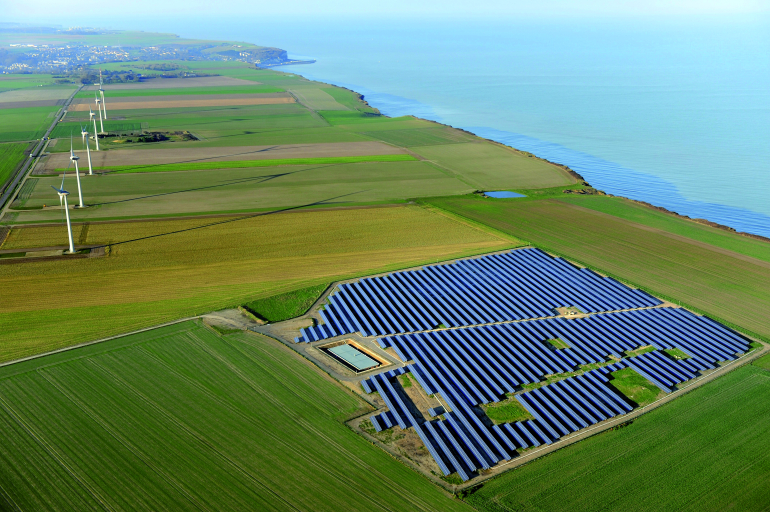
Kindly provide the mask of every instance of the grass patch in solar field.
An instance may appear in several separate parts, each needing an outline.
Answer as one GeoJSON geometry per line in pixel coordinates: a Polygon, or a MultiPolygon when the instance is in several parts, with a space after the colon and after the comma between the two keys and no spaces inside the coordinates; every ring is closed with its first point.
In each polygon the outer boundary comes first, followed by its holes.
{"type": "Polygon", "coordinates": [[[413,384],[411,379],[410,377],[410,373],[406,373],[404,374],[403,374],[398,377],[402,387],[405,389],[407,388],[411,388],[413,384]]]}
{"type": "Polygon", "coordinates": [[[571,347],[567,344],[567,342],[559,338],[551,338],[553,339],[548,339],[545,341],[556,349],[567,349],[571,347]]]}
{"type": "Polygon", "coordinates": [[[678,348],[674,348],[670,349],[665,349],[662,351],[675,359],[689,359],[691,356],[682,350],[678,348]]]}
{"type": "Polygon", "coordinates": [[[554,199],[536,199],[524,198],[514,201],[496,201],[470,196],[427,199],[427,203],[492,227],[527,241],[553,254],[560,255],[632,284],[657,296],[681,303],[696,311],[704,312],[730,327],[769,339],[770,327],[765,312],[770,310],[770,270],[765,261],[750,259],[741,254],[734,254],[720,247],[710,247],[699,240],[670,235],[667,231],[650,230],[647,226],[554,199]]]}
{"type": "MultiPolygon", "coordinates": [[[[631,351],[627,351],[626,354],[627,357],[632,357],[641,355],[645,353],[651,352],[656,350],[654,346],[650,345],[649,345],[631,351]]],[[[677,350],[679,349],[675,349],[673,350],[677,350]]]]}
{"type": "MultiPolygon", "coordinates": [[[[74,238],[87,245],[128,242],[111,246],[106,257],[71,260],[29,262],[17,265],[0,265],[0,326],[0,361],[6,361],[211,311],[333,281],[509,248],[516,244],[412,205],[403,207],[285,213],[245,218],[241,217],[112,223],[91,223],[83,237],[84,224],[73,225],[74,238]],[[62,298],[61,282],[51,276],[66,276],[65,290],[79,290],[62,298]]],[[[61,226],[13,228],[0,249],[22,249],[66,245],[66,229],[61,226]]]]}
{"type": "Polygon", "coordinates": [[[0,190],[2,190],[7,181],[12,178],[14,172],[27,156],[23,153],[27,146],[27,143],[18,143],[16,144],[0,144],[0,190]]]}
{"type": "Polygon", "coordinates": [[[511,423],[535,419],[511,393],[505,400],[496,403],[481,405],[482,409],[493,423],[497,425],[505,423],[511,423]]]}
{"type": "Polygon", "coordinates": [[[244,305],[247,309],[259,317],[269,322],[278,322],[300,316],[307,312],[310,307],[314,304],[329,285],[325,283],[309,287],[303,288],[280,294],[249,302],[244,305]]]}
{"type": "Polygon", "coordinates": [[[285,346],[252,332],[221,336],[199,324],[188,322],[2,368],[0,372],[0,426],[5,440],[0,445],[0,472],[3,476],[0,506],[3,510],[204,510],[383,510],[466,510],[470,507],[450,497],[347,428],[340,421],[369,409],[367,405],[285,346]]]}
{"type": "Polygon", "coordinates": [[[625,368],[611,373],[611,379],[609,383],[612,386],[625,396],[637,406],[640,407],[647,405],[655,401],[662,392],[659,388],[637,372],[632,368],[625,368]]]}
{"type": "Polygon", "coordinates": [[[465,500],[480,511],[525,510],[571,511],[622,510],[630,512],[657,510],[672,510],[694,512],[728,510],[764,510],[770,501],[770,437],[767,430],[767,418],[770,414],[770,374],[748,364],[634,420],[632,424],[585,439],[484,483],[482,487],[465,500]]]}

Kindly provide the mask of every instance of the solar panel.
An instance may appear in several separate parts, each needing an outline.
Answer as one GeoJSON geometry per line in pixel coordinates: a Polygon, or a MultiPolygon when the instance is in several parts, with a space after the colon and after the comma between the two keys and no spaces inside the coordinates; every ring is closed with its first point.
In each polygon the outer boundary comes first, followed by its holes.
{"type": "Polygon", "coordinates": [[[350,365],[358,371],[362,371],[376,367],[380,365],[380,363],[349,344],[344,344],[329,349],[327,350],[350,365]]]}

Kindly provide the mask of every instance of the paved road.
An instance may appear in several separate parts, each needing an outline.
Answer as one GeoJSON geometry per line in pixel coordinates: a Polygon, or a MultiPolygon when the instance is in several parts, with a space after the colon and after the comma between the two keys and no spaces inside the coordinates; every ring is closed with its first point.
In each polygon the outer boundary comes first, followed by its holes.
{"type": "Polygon", "coordinates": [[[57,115],[52,123],[45,133],[43,138],[38,141],[37,144],[14,178],[10,185],[8,185],[0,198],[0,205],[4,207],[0,213],[0,218],[2,218],[11,202],[10,200],[16,191],[20,181],[25,177],[36,160],[40,155],[48,137],[66,112],[75,95],[84,87],[80,85],[67,100],[59,111],[57,115]]]}

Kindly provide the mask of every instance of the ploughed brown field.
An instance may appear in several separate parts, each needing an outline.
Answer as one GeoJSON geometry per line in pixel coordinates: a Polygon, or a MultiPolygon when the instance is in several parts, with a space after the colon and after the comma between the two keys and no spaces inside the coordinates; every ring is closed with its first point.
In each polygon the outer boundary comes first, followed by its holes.
{"type": "MultiPolygon", "coordinates": [[[[93,167],[112,167],[117,166],[207,162],[214,161],[265,160],[273,159],[333,157],[402,154],[405,150],[379,142],[357,142],[260,146],[216,147],[191,147],[167,149],[125,149],[95,152],[91,152],[92,163],[93,167]]],[[[44,170],[52,170],[66,168],[69,162],[69,153],[57,153],[49,156],[44,165],[44,170]]]]}

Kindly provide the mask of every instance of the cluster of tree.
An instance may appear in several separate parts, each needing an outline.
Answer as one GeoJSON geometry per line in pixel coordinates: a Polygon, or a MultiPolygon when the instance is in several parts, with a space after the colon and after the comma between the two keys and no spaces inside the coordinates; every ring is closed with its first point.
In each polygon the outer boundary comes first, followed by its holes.
{"type": "Polygon", "coordinates": [[[174,71],[180,69],[180,66],[170,63],[160,63],[156,64],[152,64],[137,66],[140,70],[141,69],[160,71],[174,71]]]}

